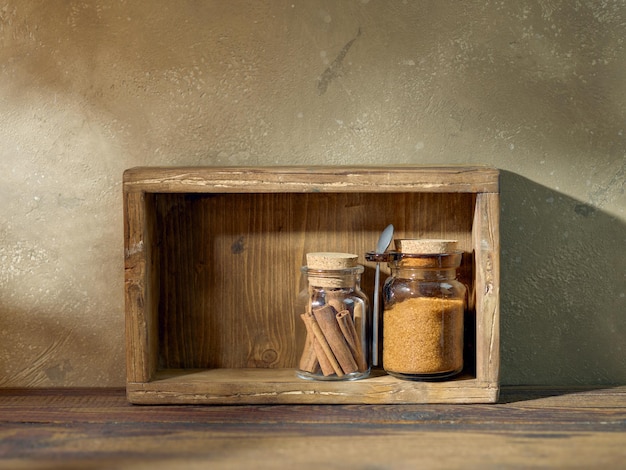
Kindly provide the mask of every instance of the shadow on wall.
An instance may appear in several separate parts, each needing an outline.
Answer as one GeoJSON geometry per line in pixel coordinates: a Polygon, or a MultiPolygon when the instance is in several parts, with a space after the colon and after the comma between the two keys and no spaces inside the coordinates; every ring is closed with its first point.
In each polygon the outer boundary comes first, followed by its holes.
{"type": "Polygon", "coordinates": [[[624,223],[596,208],[533,182],[514,173],[503,171],[501,175],[502,237],[501,324],[502,384],[597,385],[626,384],[626,282],[625,277],[626,255],[626,227],[624,223]]]}

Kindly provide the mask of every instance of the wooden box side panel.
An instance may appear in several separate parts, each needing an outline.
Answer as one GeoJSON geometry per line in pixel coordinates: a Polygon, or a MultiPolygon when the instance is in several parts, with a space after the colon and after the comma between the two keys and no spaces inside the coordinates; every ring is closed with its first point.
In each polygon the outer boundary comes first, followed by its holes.
{"type": "MultiPolygon", "coordinates": [[[[308,251],[346,251],[358,254],[360,262],[366,266],[362,286],[370,298],[373,288],[374,264],[364,262],[364,254],[374,248],[381,229],[389,223],[395,224],[397,238],[417,237],[456,238],[466,253],[471,254],[474,248],[472,234],[476,195],[468,193],[365,193],[173,194],[154,194],[155,227],[154,234],[156,280],[149,281],[158,287],[155,301],[159,336],[158,369],[199,368],[290,368],[295,366],[300,352],[296,350],[296,337],[304,333],[294,310],[294,301],[302,287],[300,269],[308,251]]],[[[471,255],[461,272],[462,281],[473,287],[471,255]]]]}
{"type": "Polygon", "coordinates": [[[149,265],[149,254],[151,243],[150,232],[147,228],[153,218],[153,212],[146,204],[145,194],[140,192],[128,193],[124,191],[124,233],[125,255],[125,295],[126,335],[127,381],[149,381],[156,370],[156,353],[157,349],[155,332],[156,320],[150,299],[150,292],[159,287],[152,284],[154,280],[149,265]]]}
{"type": "Polygon", "coordinates": [[[486,383],[499,384],[500,354],[500,334],[499,330],[500,320],[500,261],[499,257],[500,249],[499,224],[499,194],[494,193],[477,194],[473,238],[476,268],[475,295],[477,348],[476,353],[476,374],[478,379],[486,383]]]}

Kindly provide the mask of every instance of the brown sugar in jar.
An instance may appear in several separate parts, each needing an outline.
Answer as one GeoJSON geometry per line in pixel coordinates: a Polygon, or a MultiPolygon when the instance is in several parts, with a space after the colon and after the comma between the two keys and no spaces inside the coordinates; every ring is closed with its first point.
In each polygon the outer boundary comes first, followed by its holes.
{"type": "Polygon", "coordinates": [[[455,250],[452,241],[399,240],[395,242],[401,250],[400,256],[390,261],[391,277],[386,280],[383,292],[384,305],[383,318],[383,367],[389,374],[403,379],[420,380],[443,379],[457,374],[463,369],[463,346],[466,287],[456,280],[456,271],[461,262],[462,253],[455,250]],[[420,253],[409,253],[404,250],[427,251],[420,253]],[[433,250],[443,251],[439,253],[428,252],[433,250]]]}
{"type": "Polygon", "coordinates": [[[423,297],[409,299],[395,305],[384,313],[384,366],[386,370],[400,374],[420,375],[431,374],[436,375],[459,372],[463,365],[463,347],[457,342],[463,338],[463,326],[464,302],[459,299],[439,299],[423,297]]]}

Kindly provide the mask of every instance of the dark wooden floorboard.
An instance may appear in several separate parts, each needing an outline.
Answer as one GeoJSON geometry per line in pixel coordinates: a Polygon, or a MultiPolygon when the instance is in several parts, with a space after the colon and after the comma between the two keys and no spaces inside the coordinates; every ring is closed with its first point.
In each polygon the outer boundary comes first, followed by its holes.
{"type": "Polygon", "coordinates": [[[234,406],[149,406],[129,405],[122,389],[0,390],[0,468],[190,468],[211,461],[211,468],[277,468],[270,463],[288,462],[301,468],[408,468],[414,465],[472,468],[584,467],[588,464],[603,464],[605,468],[621,468],[626,459],[626,386],[595,388],[503,388],[500,403],[493,405],[294,405],[234,406]]]}

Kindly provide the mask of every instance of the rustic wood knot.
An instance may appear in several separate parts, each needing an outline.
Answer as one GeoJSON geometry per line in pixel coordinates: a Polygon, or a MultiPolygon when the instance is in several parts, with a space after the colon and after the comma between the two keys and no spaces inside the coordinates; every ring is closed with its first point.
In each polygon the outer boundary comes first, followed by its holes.
{"type": "Polygon", "coordinates": [[[231,250],[232,254],[241,254],[244,250],[245,249],[244,242],[244,238],[245,237],[241,236],[231,245],[231,250]]]}
{"type": "Polygon", "coordinates": [[[278,354],[275,350],[271,349],[267,349],[262,352],[261,359],[264,363],[270,364],[274,362],[278,359],[278,354]]]}

